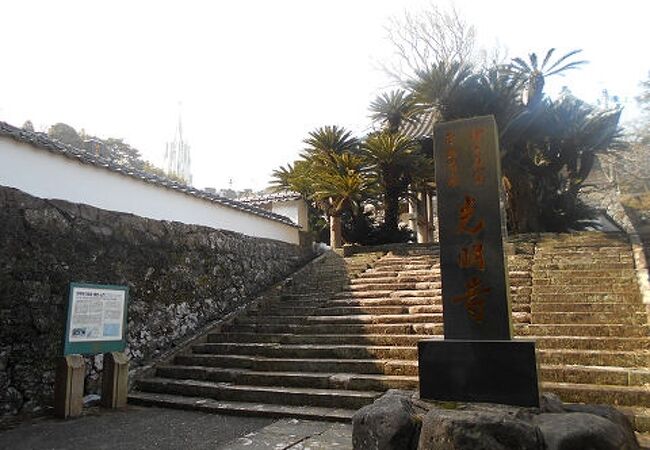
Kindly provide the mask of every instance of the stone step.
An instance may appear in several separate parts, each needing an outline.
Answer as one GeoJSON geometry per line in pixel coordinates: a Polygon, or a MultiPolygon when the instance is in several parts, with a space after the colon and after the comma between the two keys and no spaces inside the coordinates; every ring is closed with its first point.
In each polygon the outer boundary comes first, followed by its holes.
{"type": "Polygon", "coordinates": [[[532,278],[533,285],[537,287],[542,286],[562,286],[571,288],[579,286],[591,286],[595,292],[603,288],[617,287],[615,288],[637,287],[636,278],[630,278],[594,277],[587,277],[586,275],[582,277],[570,279],[565,279],[562,277],[538,277],[536,276],[532,278]]]}
{"type": "Polygon", "coordinates": [[[537,271],[556,270],[562,271],[567,270],[591,270],[595,265],[601,269],[611,269],[615,270],[624,269],[633,269],[634,267],[633,262],[601,262],[603,261],[595,262],[578,262],[570,260],[556,261],[548,260],[550,261],[538,261],[536,260],[533,265],[533,272],[537,271]]]}
{"type": "Polygon", "coordinates": [[[631,337],[633,338],[619,337],[575,336],[532,336],[523,338],[529,340],[536,340],[536,348],[541,349],[560,349],[591,350],[613,350],[631,351],[650,350],[650,338],[644,337],[631,337]]]}
{"type": "MultiPolygon", "coordinates": [[[[331,372],[299,372],[291,371],[283,372],[201,366],[166,365],[158,367],[156,377],[218,382],[225,382],[249,385],[261,385],[318,388],[323,389],[342,389],[379,391],[390,389],[418,389],[418,377],[414,375],[409,376],[331,372]]],[[[630,386],[648,386],[650,382],[650,373],[649,369],[569,365],[551,365],[541,364],[539,375],[541,381],[586,384],[630,386]]]]}
{"type": "MultiPolygon", "coordinates": [[[[233,326],[260,325],[307,325],[312,324],[316,325],[323,324],[430,324],[441,324],[443,320],[442,312],[434,313],[418,313],[417,312],[402,314],[368,314],[346,315],[300,315],[288,316],[266,315],[244,316],[236,319],[233,326]]],[[[511,314],[513,323],[531,323],[530,313],[523,311],[516,311],[511,314]]]]}
{"type": "Polygon", "coordinates": [[[387,254],[383,257],[376,262],[378,263],[387,263],[394,262],[411,263],[415,264],[430,261],[433,257],[438,255],[438,252],[433,252],[429,254],[413,255],[403,255],[387,254]]]}
{"type": "Polygon", "coordinates": [[[323,315],[327,316],[340,315],[354,315],[373,314],[377,315],[394,314],[407,314],[430,313],[442,313],[442,304],[433,305],[427,304],[426,305],[406,306],[398,305],[376,306],[355,306],[333,307],[282,307],[270,308],[266,311],[275,315],[323,315]]]}
{"type": "MultiPolygon", "coordinates": [[[[401,335],[376,334],[362,335],[346,334],[321,335],[300,334],[302,335],[291,334],[282,334],[232,333],[210,333],[207,338],[209,343],[227,343],[250,342],[292,344],[310,344],[333,345],[357,345],[361,343],[365,345],[378,345],[417,346],[418,341],[424,339],[430,339],[436,336],[428,335],[405,334],[401,335]]],[[[442,338],[442,335],[436,337],[442,338]]]]}
{"type": "MultiPolygon", "coordinates": [[[[381,346],[359,345],[328,345],[308,344],[298,345],[271,343],[207,343],[193,346],[194,356],[215,355],[222,358],[227,367],[251,368],[247,364],[258,364],[257,360],[247,357],[260,357],[272,359],[288,359],[304,361],[312,359],[335,360],[374,360],[373,365],[379,360],[391,360],[395,359],[417,361],[417,348],[413,346],[381,346]]],[[[650,351],[618,351],[596,350],[552,349],[539,348],[538,353],[539,364],[556,365],[607,366],[626,367],[647,367],[650,360],[650,351]]],[[[212,360],[211,367],[219,364],[218,360],[212,360]]]]}
{"type": "Polygon", "coordinates": [[[596,246],[591,246],[587,248],[558,247],[546,248],[542,246],[537,249],[534,256],[536,259],[546,257],[561,257],[574,259],[575,258],[610,259],[629,257],[631,250],[629,246],[625,247],[616,247],[604,246],[600,247],[596,246]]]}
{"type": "MultiPolygon", "coordinates": [[[[226,331],[270,333],[317,334],[442,334],[442,324],[434,324],[422,323],[420,324],[314,324],[310,325],[302,324],[286,324],[282,325],[252,324],[229,326],[224,327],[226,331]]],[[[608,324],[591,325],[577,324],[548,324],[542,325],[534,324],[515,325],[515,333],[521,336],[579,336],[646,337],[650,336],[648,325],[608,324]]]]}
{"type": "Polygon", "coordinates": [[[307,359],[312,358],[335,359],[402,359],[417,360],[417,346],[382,346],[360,345],[316,345],[312,344],[296,345],[289,345],[273,343],[206,343],[192,346],[193,354],[241,355],[254,356],[262,356],[272,358],[280,358],[307,359]]]}
{"type": "MultiPolygon", "coordinates": [[[[302,316],[309,315],[323,315],[327,316],[340,315],[361,315],[374,314],[379,315],[402,314],[421,314],[442,313],[443,309],[441,299],[437,298],[429,301],[415,300],[413,305],[404,305],[401,299],[385,303],[372,304],[365,306],[353,302],[345,304],[349,306],[331,306],[331,302],[321,305],[302,307],[297,303],[293,306],[270,306],[266,308],[257,310],[261,314],[275,315],[279,316],[288,315],[302,316]]],[[[530,303],[512,302],[512,312],[526,312],[530,313],[530,303]]]]}
{"type": "Polygon", "coordinates": [[[130,404],[158,407],[200,411],[212,413],[277,418],[292,418],[323,421],[349,422],[357,409],[347,409],[303,406],[280,404],[268,404],[253,402],[239,402],[215,400],[210,398],[200,397],[187,397],[180,395],[161,394],[135,391],[129,394],[128,400],[130,404]]]}
{"type": "Polygon", "coordinates": [[[362,307],[385,306],[407,306],[405,307],[439,304],[441,304],[442,300],[440,296],[423,297],[377,297],[361,298],[353,297],[332,299],[323,304],[323,307],[336,307],[349,306],[362,307]]]}
{"type": "Polygon", "coordinates": [[[542,390],[557,394],[564,402],[582,403],[605,404],[625,406],[633,406],[650,407],[650,387],[646,386],[589,385],[591,384],[565,383],[544,382],[542,385],[542,390]]]}
{"type": "Polygon", "coordinates": [[[441,281],[411,282],[398,281],[397,282],[385,283],[380,283],[368,282],[361,284],[352,284],[345,288],[343,292],[374,291],[410,290],[441,289],[441,281]]]}
{"type": "Polygon", "coordinates": [[[540,285],[534,284],[534,290],[535,294],[563,294],[567,295],[584,293],[587,294],[635,294],[639,295],[639,289],[637,285],[623,284],[603,285],[599,286],[583,285],[573,285],[568,286],[564,284],[560,285],[540,285]]]}
{"type": "Polygon", "coordinates": [[[589,265],[593,268],[594,267],[602,269],[607,268],[629,268],[633,262],[632,255],[620,255],[616,254],[610,255],[571,254],[570,254],[563,255],[536,255],[534,259],[534,264],[565,264],[576,268],[580,265],[589,265]],[[625,264],[620,267],[619,264],[625,264]]]}
{"type": "Polygon", "coordinates": [[[410,267],[429,266],[437,263],[439,259],[439,255],[430,255],[419,257],[389,258],[385,257],[373,263],[373,268],[386,267],[393,267],[397,268],[410,267]]]}
{"type": "Polygon", "coordinates": [[[412,276],[429,276],[433,274],[438,275],[440,274],[440,269],[438,265],[434,267],[429,269],[406,270],[384,269],[373,268],[361,274],[360,273],[360,277],[371,277],[412,276]]]}
{"type": "Polygon", "coordinates": [[[608,336],[615,337],[649,337],[649,329],[647,325],[613,324],[531,324],[519,326],[516,333],[523,336],[527,335],[544,336],[599,336],[604,337],[608,336]]]}
{"type": "Polygon", "coordinates": [[[645,313],[645,305],[639,304],[616,302],[580,303],[567,303],[537,302],[531,305],[531,311],[534,313],[548,312],[571,313],[611,313],[622,314],[645,313]]]}
{"type": "Polygon", "coordinates": [[[633,269],[603,269],[594,268],[587,270],[537,270],[530,272],[525,272],[533,278],[538,279],[552,278],[559,280],[564,280],[568,282],[583,278],[610,278],[618,280],[626,279],[634,282],[635,272],[633,269]]]}
{"type": "Polygon", "coordinates": [[[641,298],[640,293],[636,292],[632,293],[614,293],[610,292],[598,293],[591,292],[571,293],[571,294],[562,292],[545,294],[537,292],[531,295],[533,304],[538,302],[541,303],[601,303],[626,303],[641,304],[641,298]]]}
{"type": "MultiPolygon", "coordinates": [[[[650,408],[638,407],[620,406],[616,407],[625,414],[630,420],[634,427],[638,432],[645,433],[650,433],[650,408]]],[[[642,446],[642,450],[646,449],[642,446]]]]}
{"type": "Polygon", "coordinates": [[[558,242],[540,242],[537,247],[537,252],[550,252],[557,251],[566,253],[577,252],[584,252],[596,254],[605,253],[619,253],[630,249],[630,244],[628,238],[624,241],[582,240],[558,242]]]}
{"type": "Polygon", "coordinates": [[[644,312],[624,314],[608,312],[533,312],[531,315],[531,322],[534,324],[608,324],[615,323],[636,324],[638,325],[647,324],[648,320],[648,315],[644,312]]]}
{"type": "Polygon", "coordinates": [[[552,349],[541,349],[537,351],[539,363],[557,365],[561,364],[572,365],[605,366],[630,367],[648,367],[650,364],[650,352],[644,351],[620,351],[598,350],[552,349]]]}
{"type": "Polygon", "coordinates": [[[246,369],[257,371],[310,372],[354,373],[367,374],[402,375],[417,376],[417,360],[389,359],[345,359],[301,358],[274,358],[244,355],[228,355],[192,354],[190,355],[179,355],[174,360],[174,364],[189,366],[200,366],[225,368],[246,369]]]}
{"type": "Polygon", "coordinates": [[[305,372],[266,372],[241,369],[230,369],[195,366],[162,366],[157,369],[156,375],[163,378],[190,379],[202,381],[224,382],[251,385],[296,387],[326,389],[338,389],[372,391],[384,391],[388,389],[417,389],[419,385],[418,376],[395,376],[376,374],[305,372]]]}
{"type": "Polygon", "coordinates": [[[442,293],[441,289],[415,289],[413,290],[402,289],[398,290],[346,290],[333,295],[332,299],[364,298],[378,298],[401,297],[439,297],[442,293]]]}
{"type": "MultiPolygon", "coordinates": [[[[442,338],[442,335],[391,334],[371,334],[367,335],[343,334],[326,335],[322,334],[288,334],[284,333],[272,334],[240,333],[213,333],[208,335],[208,342],[221,343],[255,342],[264,343],[297,344],[342,345],[377,345],[416,346],[418,341],[425,339],[442,338]]],[[[591,336],[526,336],[522,337],[516,336],[516,339],[535,340],[537,349],[549,349],[616,350],[629,351],[650,350],[650,338],[595,337],[591,336]]]]}
{"type": "Polygon", "coordinates": [[[378,269],[385,269],[408,270],[422,270],[431,268],[436,262],[437,258],[428,258],[428,259],[415,262],[408,259],[395,259],[391,260],[383,259],[377,261],[373,264],[373,268],[378,269]]]}
{"type": "Polygon", "coordinates": [[[614,367],[571,365],[554,365],[546,364],[540,366],[540,370],[539,375],[541,380],[548,382],[561,382],[583,384],[613,385],[630,386],[646,386],[650,385],[650,370],[646,368],[636,368],[614,367]]]}
{"type": "Polygon", "coordinates": [[[406,323],[410,324],[421,323],[442,323],[442,313],[435,313],[433,314],[396,314],[374,315],[370,314],[360,315],[341,315],[323,316],[319,315],[309,316],[272,316],[268,315],[256,316],[244,316],[235,320],[235,325],[260,324],[324,324],[395,324],[406,323]]]}
{"type": "Polygon", "coordinates": [[[435,274],[427,275],[411,275],[383,276],[379,276],[372,274],[362,274],[360,277],[350,280],[350,285],[376,284],[381,285],[385,284],[406,283],[433,282],[440,282],[440,274],[434,275],[435,274]]]}
{"type": "Polygon", "coordinates": [[[272,386],[239,385],[227,383],[191,380],[181,380],[165,378],[151,378],[138,381],[138,391],[211,398],[218,400],[280,404],[300,406],[316,406],[334,408],[357,409],[373,402],[382,393],[373,391],[359,391],[336,389],[324,389],[272,386]]]}
{"type": "Polygon", "coordinates": [[[314,334],[426,334],[442,334],[442,324],[432,324],[428,323],[414,324],[407,324],[313,324],[309,325],[305,324],[277,324],[273,325],[263,324],[252,324],[228,326],[224,327],[225,331],[238,332],[273,333],[314,334]]]}

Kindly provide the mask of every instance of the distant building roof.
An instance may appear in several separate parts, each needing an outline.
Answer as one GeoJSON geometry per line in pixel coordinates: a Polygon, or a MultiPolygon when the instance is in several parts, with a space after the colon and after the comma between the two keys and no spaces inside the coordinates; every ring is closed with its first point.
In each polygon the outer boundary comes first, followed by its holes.
{"type": "Polygon", "coordinates": [[[431,108],[424,111],[417,116],[417,120],[410,122],[407,121],[402,123],[400,127],[400,132],[412,139],[420,139],[426,137],[432,137],[434,125],[436,123],[437,115],[435,109],[431,108]]]}
{"type": "Polygon", "coordinates": [[[286,192],[272,193],[273,194],[260,195],[242,198],[239,199],[240,202],[251,205],[259,205],[276,202],[282,202],[298,200],[302,198],[302,195],[296,192],[288,191],[284,191],[286,192]]]}
{"type": "Polygon", "coordinates": [[[105,158],[91,154],[82,149],[71,146],[51,138],[44,133],[29,131],[15,127],[7,123],[0,121],[0,136],[4,136],[71,159],[103,169],[107,170],[161,187],[177,191],[195,197],[248,213],[296,227],[300,227],[287,217],[257,207],[251,204],[233,200],[197,189],[172,180],[129,167],[117,164],[105,158]]]}

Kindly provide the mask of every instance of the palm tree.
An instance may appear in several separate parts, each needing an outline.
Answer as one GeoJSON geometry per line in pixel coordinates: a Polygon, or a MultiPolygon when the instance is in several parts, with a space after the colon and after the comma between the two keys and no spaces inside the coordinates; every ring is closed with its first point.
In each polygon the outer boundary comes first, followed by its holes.
{"type": "Polygon", "coordinates": [[[308,199],[313,195],[314,189],[312,182],[311,165],[307,160],[298,160],[292,165],[288,163],[286,167],[282,166],[273,171],[271,185],[272,189],[277,192],[284,191],[292,191],[300,193],[304,198],[308,199]]]}
{"type": "Polygon", "coordinates": [[[522,100],[523,104],[530,108],[536,107],[540,102],[543,96],[543,90],[545,83],[545,78],[579,67],[588,62],[585,60],[574,61],[565,63],[568,59],[583,51],[579,49],[571,51],[561,57],[552,64],[549,62],[556,48],[551,48],[546,54],[542,62],[541,66],[538,66],[538,58],[535,52],[528,55],[528,62],[518,57],[513,59],[511,64],[506,69],[523,84],[522,100]]]}
{"type": "Polygon", "coordinates": [[[348,151],[355,151],[358,147],[358,140],[352,136],[352,133],[344,128],[335,125],[320,127],[313,131],[309,132],[309,136],[303,141],[308,146],[302,156],[306,158],[315,157],[329,157],[333,155],[341,154],[348,151]]]}
{"type": "Polygon", "coordinates": [[[433,177],[433,169],[430,160],[426,158],[419,151],[420,147],[418,142],[399,133],[392,133],[388,131],[384,131],[369,136],[362,147],[362,153],[369,166],[369,170],[376,174],[377,180],[382,189],[385,217],[384,226],[388,236],[395,236],[398,230],[399,206],[399,199],[407,194],[409,183],[420,179],[433,177]]]}
{"type": "Polygon", "coordinates": [[[552,62],[554,48],[546,53],[541,65],[533,52],[529,56],[529,63],[518,57],[508,67],[493,67],[477,73],[460,65],[434,65],[427,71],[421,71],[407,84],[418,102],[435,108],[440,120],[452,120],[490,114],[494,115],[498,124],[502,166],[507,200],[507,209],[510,228],[516,232],[565,229],[576,224],[584,214],[577,195],[582,182],[589,172],[596,154],[616,144],[620,111],[598,111],[588,105],[565,99],[556,102],[543,98],[544,78],[582,66],[586,61],[568,61],[581,50],[575,50],[552,62]],[[519,100],[523,88],[528,105],[523,105],[519,100]]]}
{"type": "Polygon", "coordinates": [[[342,245],[341,224],[341,215],[346,208],[356,209],[365,194],[370,188],[370,181],[365,170],[365,164],[358,154],[358,141],[345,128],[334,126],[325,126],[312,131],[304,141],[308,146],[302,154],[302,159],[286,167],[281,167],[273,172],[273,183],[275,190],[293,190],[301,193],[329,217],[330,227],[330,245],[336,248],[342,245]]]}
{"type": "Polygon", "coordinates": [[[346,208],[355,212],[371,186],[371,182],[364,168],[364,161],[358,156],[347,152],[340,154],[335,154],[330,158],[326,159],[326,165],[317,160],[312,168],[314,192],[312,198],[329,217],[330,227],[330,244],[334,249],[342,246],[341,216],[346,208]]]}
{"type": "Polygon", "coordinates": [[[460,103],[464,103],[464,98],[472,93],[470,88],[475,80],[475,75],[469,66],[458,63],[449,63],[442,62],[432,65],[428,70],[417,71],[414,77],[406,82],[406,86],[410,91],[414,99],[418,104],[435,109],[442,120],[454,120],[456,113],[452,110],[460,103]]]}
{"type": "Polygon", "coordinates": [[[403,123],[413,123],[417,122],[417,114],[421,111],[414,97],[403,90],[399,89],[390,92],[381,94],[370,104],[371,118],[374,122],[378,122],[387,130],[391,133],[398,133],[403,123]]]}

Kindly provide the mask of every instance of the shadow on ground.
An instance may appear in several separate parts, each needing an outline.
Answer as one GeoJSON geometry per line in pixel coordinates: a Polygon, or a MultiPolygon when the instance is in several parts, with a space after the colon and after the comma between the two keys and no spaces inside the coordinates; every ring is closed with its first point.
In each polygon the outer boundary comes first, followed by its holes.
{"type": "Polygon", "coordinates": [[[44,418],[22,424],[11,430],[0,432],[0,450],[46,450],[81,448],[88,450],[110,449],[115,450],[138,449],[213,449],[274,423],[275,419],[247,417],[227,416],[188,411],[153,408],[146,408],[130,406],[127,411],[109,411],[92,408],[79,418],[66,421],[52,418],[44,418]]]}

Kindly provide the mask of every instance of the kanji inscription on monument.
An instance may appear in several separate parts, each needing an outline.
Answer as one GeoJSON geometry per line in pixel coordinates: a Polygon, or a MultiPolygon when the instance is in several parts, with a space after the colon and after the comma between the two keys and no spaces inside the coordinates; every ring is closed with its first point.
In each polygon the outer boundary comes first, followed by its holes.
{"type": "Polygon", "coordinates": [[[499,195],[500,165],[495,121],[491,116],[438,124],[434,131],[435,146],[436,179],[440,233],[440,247],[445,339],[511,339],[512,331],[508,286],[502,238],[502,218],[499,195]]]}

